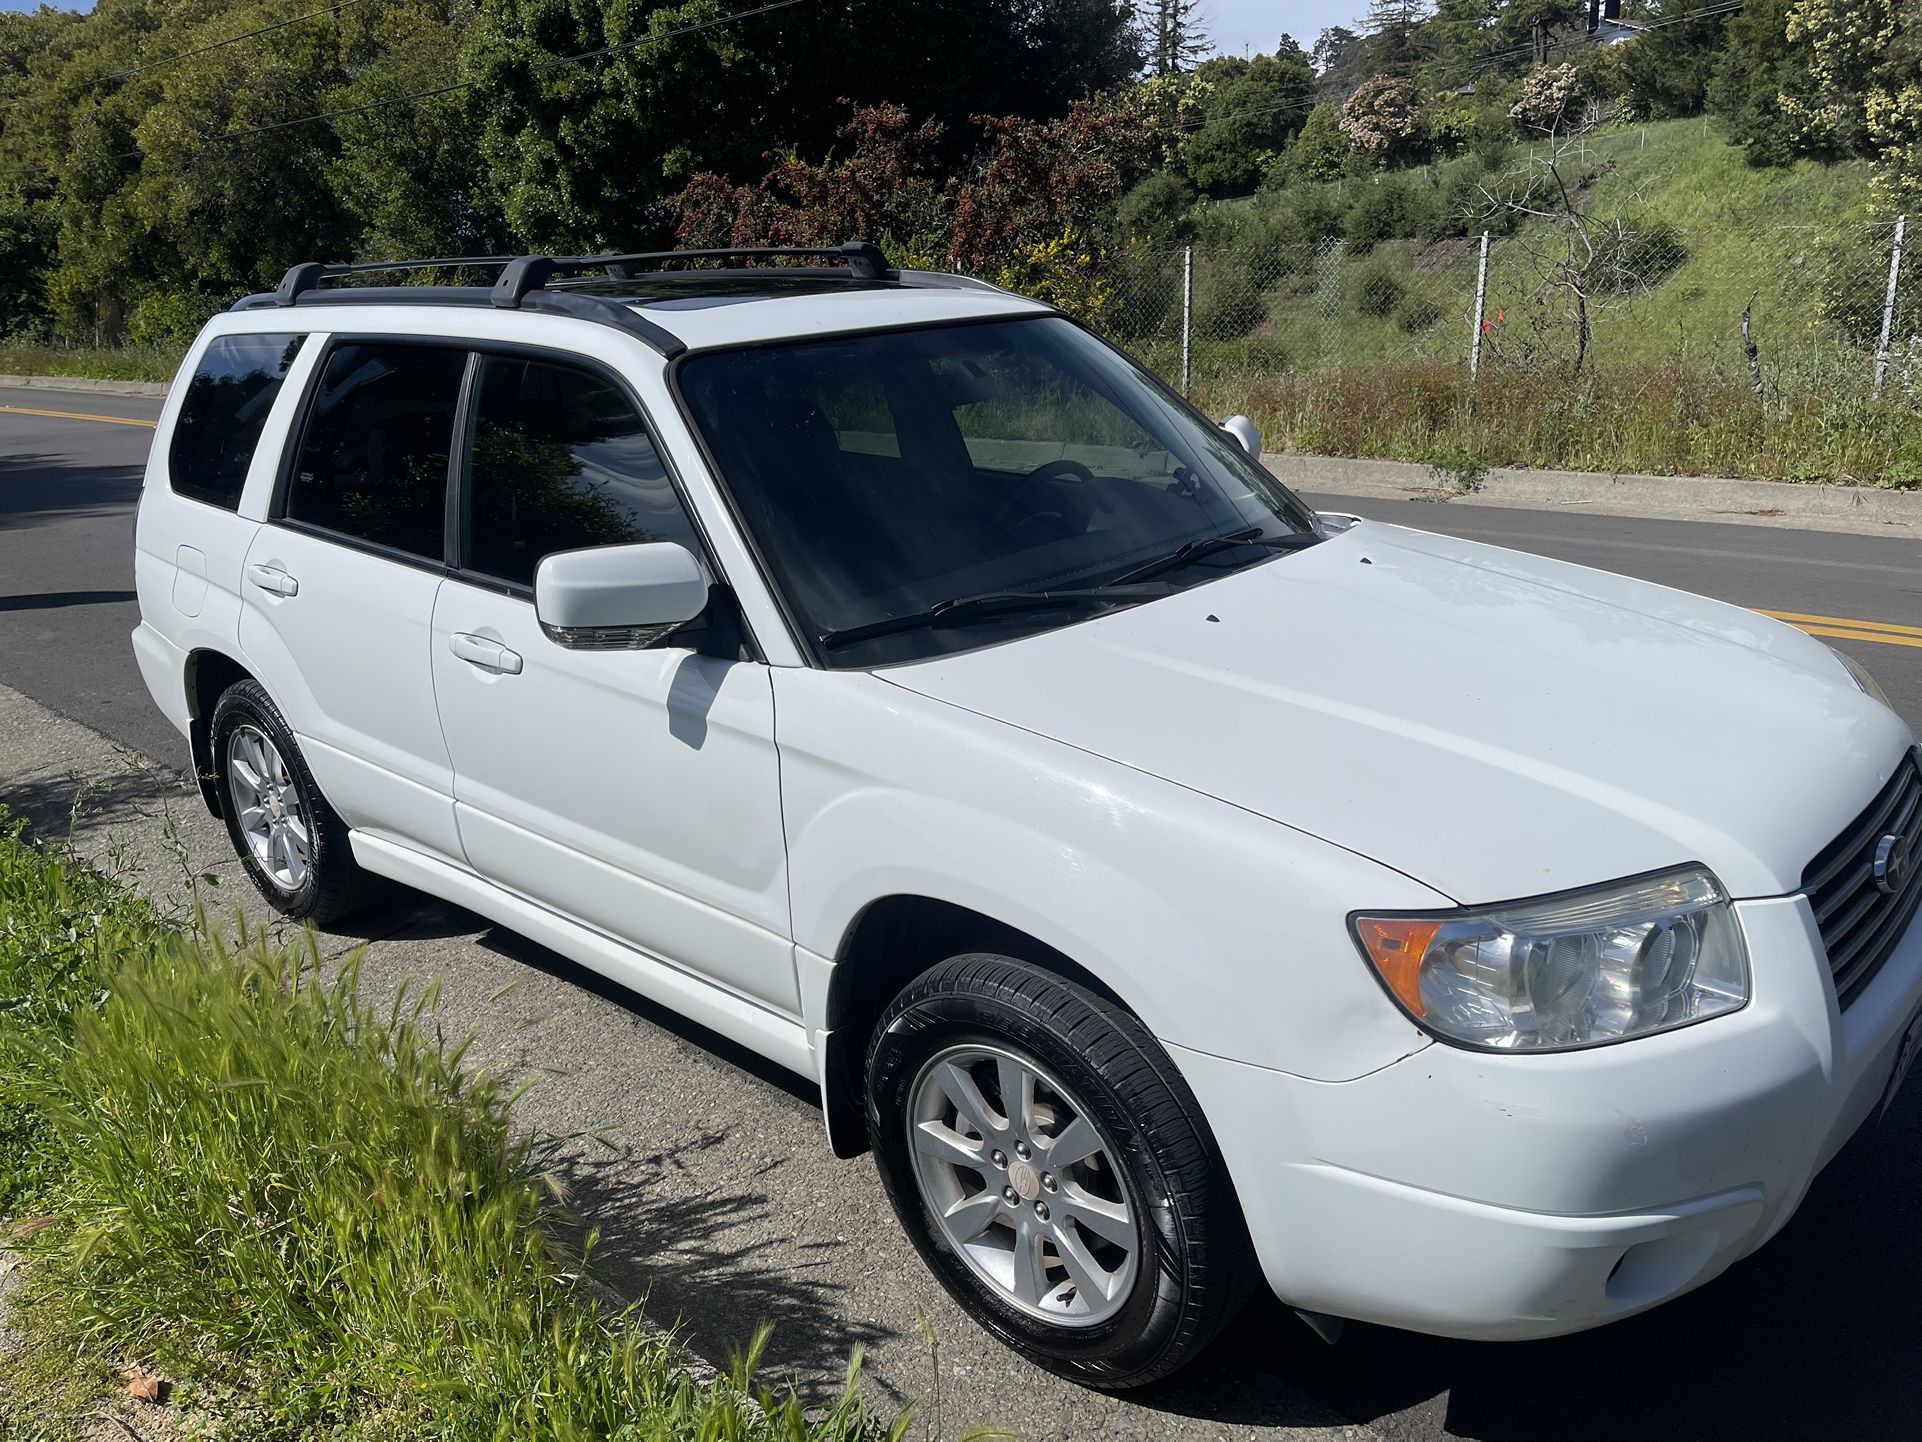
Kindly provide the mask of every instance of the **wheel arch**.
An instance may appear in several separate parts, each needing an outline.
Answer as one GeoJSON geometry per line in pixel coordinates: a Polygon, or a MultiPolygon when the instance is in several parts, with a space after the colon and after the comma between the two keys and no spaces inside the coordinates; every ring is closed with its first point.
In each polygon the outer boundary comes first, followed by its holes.
{"type": "Polygon", "coordinates": [[[864,906],[845,929],[829,978],[824,1019],[824,1055],[821,1062],[823,1098],[831,1144],[836,1155],[851,1158],[869,1149],[863,1090],[867,1051],[876,1025],[891,1000],[918,975],[951,956],[971,951],[989,951],[1013,957],[1088,989],[1132,1013],[1134,1009],[1094,971],[1041,938],[975,908],[921,893],[899,892],[874,899],[864,906]]]}
{"type": "Polygon", "coordinates": [[[244,680],[257,680],[241,662],[224,652],[211,648],[201,648],[190,652],[186,660],[184,681],[189,719],[189,744],[196,779],[203,801],[212,815],[219,817],[224,813],[211,742],[211,718],[220,697],[235,683],[244,680]]]}

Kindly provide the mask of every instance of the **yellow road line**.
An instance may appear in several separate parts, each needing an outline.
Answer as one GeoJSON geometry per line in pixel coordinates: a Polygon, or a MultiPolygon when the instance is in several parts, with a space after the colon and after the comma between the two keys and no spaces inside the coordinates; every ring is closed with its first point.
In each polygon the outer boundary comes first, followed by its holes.
{"type": "Polygon", "coordinates": [[[1922,648],[1922,636],[1909,636],[1809,625],[1803,625],[1798,628],[1816,636],[1922,648]]]}
{"type": "Polygon", "coordinates": [[[1922,638],[1922,626],[1917,626],[1811,614],[1763,610],[1759,613],[1794,624],[1804,629],[1818,626],[1843,628],[1853,632],[1873,632],[1922,638]]]}
{"type": "Polygon", "coordinates": [[[158,423],[152,420],[56,410],[0,405],[0,413],[27,415],[40,417],[94,422],[154,429],[158,423]]]}

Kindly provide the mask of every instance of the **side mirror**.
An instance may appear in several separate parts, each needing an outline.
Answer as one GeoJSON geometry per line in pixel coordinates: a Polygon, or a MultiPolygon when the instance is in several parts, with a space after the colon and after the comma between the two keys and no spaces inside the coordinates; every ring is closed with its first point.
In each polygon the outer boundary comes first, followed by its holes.
{"type": "Polygon", "coordinates": [[[708,582],[693,554],[677,543],[657,542],[554,553],[543,558],[537,568],[534,586],[536,615],[545,633],[559,645],[572,649],[606,650],[643,648],[699,615],[707,604],[708,582]]]}
{"type": "Polygon", "coordinates": [[[1251,459],[1259,460],[1261,452],[1261,438],[1257,427],[1243,414],[1234,414],[1224,419],[1220,428],[1238,442],[1251,459]]]}

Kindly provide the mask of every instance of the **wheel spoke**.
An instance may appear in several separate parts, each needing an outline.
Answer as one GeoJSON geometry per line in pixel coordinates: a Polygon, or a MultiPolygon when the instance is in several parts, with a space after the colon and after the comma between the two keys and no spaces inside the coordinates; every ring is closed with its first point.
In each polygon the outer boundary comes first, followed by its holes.
{"type": "Polygon", "coordinates": [[[955,1106],[961,1117],[970,1123],[986,1138],[1004,1136],[1009,1125],[996,1115],[981,1092],[972,1075],[965,1069],[952,1063],[942,1065],[938,1077],[942,1091],[955,1106]]]}
{"type": "Polygon", "coordinates": [[[1035,1076],[1031,1071],[1011,1058],[997,1058],[997,1075],[1001,1092],[1002,1106],[1009,1122],[1009,1129],[1018,1137],[1032,1136],[1034,1126],[1034,1100],[1035,1076]]]}
{"type": "Polygon", "coordinates": [[[297,810],[289,810],[284,818],[284,825],[296,847],[304,858],[311,844],[311,839],[303,818],[297,810]]]}
{"type": "Polygon", "coordinates": [[[927,1122],[917,1125],[915,1132],[916,1151],[933,1160],[967,1168],[986,1174],[989,1168],[985,1143],[967,1139],[943,1122],[927,1122]]]}
{"type": "Polygon", "coordinates": [[[963,1198],[952,1205],[943,1214],[956,1240],[965,1243],[979,1236],[991,1226],[1002,1212],[1002,1200],[994,1188],[990,1187],[972,1196],[963,1198]]]}
{"type": "Polygon", "coordinates": [[[1047,1142],[1046,1158],[1050,1168],[1059,1171],[1084,1160],[1103,1149],[1101,1138],[1091,1122],[1078,1114],[1060,1133],[1047,1142]]]}
{"type": "Polygon", "coordinates": [[[1085,1295],[1090,1294],[1104,1302],[1113,1300],[1115,1287],[1120,1275],[1102,1268],[1089,1253],[1082,1240],[1068,1226],[1058,1226],[1051,1231],[1055,1249],[1080,1291],[1085,1295]]]}
{"type": "Polygon", "coordinates": [[[238,754],[238,746],[230,761],[230,773],[234,780],[240,783],[248,792],[248,800],[257,804],[264,798],[264,788],[261,778],[248,760],[238,754]]]}
{"type": "Polygon", "coordinates": [[[1138,1240],[1126,1204],[1095,1197],[1075,1186],[1063,1190],[1060,1206],[1078,1224],[1101,1239],[1132,1251],[1138,1240]]]}
{"type": "Polygon", "coordinates": [[[1017,1217],[1015,1243],[1013,1253],[1012,1290],[1017,1300],[1031,1307],[1038,1307],[1049,1287],[1041,1254],[1042,1243],[1048,1234],[1024,1214],[1017,1217]]]}
{"type": "Polygon", "coordinates": [[[267,824],[267,815],[264,809],[257,804],[245,808],[238,813],[237,822],[243,832],[253,833],[263,830],[267,824]]]}

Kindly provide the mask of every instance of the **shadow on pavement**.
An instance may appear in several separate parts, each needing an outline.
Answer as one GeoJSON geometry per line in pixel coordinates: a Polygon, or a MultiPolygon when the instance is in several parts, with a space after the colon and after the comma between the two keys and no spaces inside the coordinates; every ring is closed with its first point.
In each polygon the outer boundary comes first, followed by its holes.
{"type": "Polygon", "coordinates": [[[138,449],[131,448],[128,461],[118,464],[75,464],[69,456],[54,453],[17,455],[0,462],[0,530],[17,529],[66,519],[124,513],[132,507],[140,491],[149,436],[139,431],[138,449]]]}

